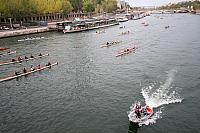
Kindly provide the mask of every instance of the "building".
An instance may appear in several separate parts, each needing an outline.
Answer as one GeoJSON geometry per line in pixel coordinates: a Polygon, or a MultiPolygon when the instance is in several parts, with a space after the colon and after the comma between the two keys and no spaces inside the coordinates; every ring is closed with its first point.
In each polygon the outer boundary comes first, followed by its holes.
{"type": "Polygon", "coordinates": [[[130,7],[129,3],[127,2],[124,1],[126,0],[117,0],[117,4],[118,8],[123,10],[124,9],[125,10],[130,7]]]}

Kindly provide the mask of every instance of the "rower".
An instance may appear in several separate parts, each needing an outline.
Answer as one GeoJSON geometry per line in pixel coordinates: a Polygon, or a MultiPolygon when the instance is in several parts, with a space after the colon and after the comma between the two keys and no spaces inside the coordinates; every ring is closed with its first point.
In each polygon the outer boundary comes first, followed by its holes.
{"type": "Polygon", "coordinates": [[[50,68],[51,68],[51,63],[49,62],[45,65],[50,68]]]}
{"type": "Polygon", "coordinates": [[[15,62],[17,60],[13,58],[11,61],[11,62],[15,62]]]}
{"type": "Polygon", "coordinates": [[[31,71],[34,71],[35,69],[31,64],[31,71]]]}
{"type": "Polygon", "coordinates": [[[16,76],[19,75],[21,74],[17,71],[15,71],[15,74],[16,76]]]}
{"type": "Polygon", "coordinates": [[[46,66],[51,66],[51,63],[49,61],[46,66]]]}
{"type": "Polygon", "coordinates": [[[37,69],[40,69],[41,67],[40,63],[37,67],[37,69]]]}
{"type": "Polygon", "coordinates": [[[25,67],[23,70],[24,73],[27,73],[27,71],[25,67]]]}
{"type": "Polygon", "coordinates": [[[38,56],[42,56],[41,52],[38,56]]]}
{"type": "Polygon", "coordinates": [[[26,61],[28,58],[26,55],[25,57],[26,61]]]}
{"type": "Polygon", "coordinates": [[[32,56],[31,54],[30,58],[34,58],[33,54],[32,56]]]}
{"type": "Polygon", "coordinates": [[[19,55],[18,60],[19,61],[23,60],[19,55]]]}

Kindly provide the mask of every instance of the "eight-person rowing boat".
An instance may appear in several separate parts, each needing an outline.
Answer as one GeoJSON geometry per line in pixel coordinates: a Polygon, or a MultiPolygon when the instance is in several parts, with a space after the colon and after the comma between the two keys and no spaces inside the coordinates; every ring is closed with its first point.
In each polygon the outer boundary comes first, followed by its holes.
{"type": "Polygon", "coordinates": [[[128,31],[120,33],[120,35],[125,35],[130,34],[130,31],[128,31]]]}
{"type": "Polygon", "coordinates": [[[3,78],[0,79],[0,82],[11,80],[17,78],[31,74],[36,72],[44,70],[48,68],[51,68],[53,66],[58,65],[58,62],[51,64],[49,61],[48,64],[46,66],[42,66],[39,64],[38,66],[34,67],[34,70],[31,66],[32,69],[28,70],[25,68],[24,68],[22,73],[18,72],[16,72],[11,76],[10,76],[3,78]]]}
{"type": "Polygon", "coordinates": [[[27,38],[18,40],[18,42],[26,41],[37,40],[45,38],[43,37],[29,37],[27,38]]]}
{"type": "Polygon", "coordinates": [[[123,41],[111,41],[113,42],[108,42],[105,44],[100,46],[101,48],[106,47],[107,47],[117,44],[121,43],[123,41]]]}
{"type": "Polygon", "coordinates": [[[25,56],[25,58],[24,59],[20,57],[19,57],[16,59],[11,59],[11,61],[0,63],[0,66],[5,65],[13,64],[18,63],[22,63],[20,62],[32,60],[40,58],[47,56],[49,56],[49,54],[42,54],[40,53],[39,55],[34,57],[34,56],[31,55],[30,57],[25,56]]]}
{"type": "Polygon", "coordinates": [[[15,54],[17,52],[15,51],[9,51],[11,50],[7,51],[6,53],[0,54],[0,57],[8,55],[15,54]]]}
{"type": "Polygon", "coordinates": [[[128,54],[135,51],[136,49],[135,45],[134,47],[127,48],[119,52],[116,56],[117,57],[122,56],[126,54],[128,54]]]}
{"type": "Polygon", "coordinates": [[[0,47],[0,51],[3,51],[8,49],[10,48],[4,47],[0,47]]]}

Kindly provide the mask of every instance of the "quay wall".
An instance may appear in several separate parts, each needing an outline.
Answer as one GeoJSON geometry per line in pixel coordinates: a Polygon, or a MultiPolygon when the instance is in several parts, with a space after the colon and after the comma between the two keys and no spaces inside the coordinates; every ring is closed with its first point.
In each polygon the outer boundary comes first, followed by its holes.
{"type": "Polygon", "coordinates": [[[40,27],[36,28],[31,28],[16,30],[7,31],[3,32],[0,32],[0,38],[12,37],[16,36],[25,35],[39,33],[51,31],[53,31],[53,29],[49,29],[48,27],[40,27]]]}

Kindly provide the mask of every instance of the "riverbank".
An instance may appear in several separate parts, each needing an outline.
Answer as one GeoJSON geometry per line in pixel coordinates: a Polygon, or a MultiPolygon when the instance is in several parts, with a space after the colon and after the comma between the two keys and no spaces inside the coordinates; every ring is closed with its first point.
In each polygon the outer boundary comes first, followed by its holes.
{"type": "Polygon", "coordinates": [[[52,29],[48,27],[31,27],[33,28],[22,29],[16,30],[2,31],[0,33],[0,38],[15,37],[13,36],[27,35],[32,34],[46,32],[53,31],[56,29],[52,29]]]}
{"type": "MultiPolygon", "coordinates": [[[[54,22],[50,22],[49,21],[48,26],[42,27],[29,27],[25,29],[8,30],[3,30],[1,31],[0,29],[0,39],[3,38],[12,37],[26,35],[40,33],[46,32],[59,30],[58,26],[57,28],[57,23],[60,21],[56,21],[54,22]]],[[[138,17],[131,19],[134,20],[140,19],[145,17],[146,15],[139,16],[142,14],[138,12],[133,14],[135,15],[133,16],[138,16],[138,17]]],[[[107,14],[106,17],[110,18],[116,18],[115,14],[114,16],[113,16],[109,14],[107,14]]],[[[96,27],[99,28],[106,27],[108,26],[112,26],[113,24],[110,25],[100,26],[96,27]]],[[[106,16],[96,16],[101,18],[104,17],[106,16]]],[[[128,17],[124,14],[123,13],[124,17],[128,17]]],[[[64,28],[65,27],[62,27],[62,31],[64,28]]],[[[95,28],[89,28],[92,29],[97,29],[95,28]]],[[[61,21],[60,23],[62,23],[61,21]]],[[[117,22],[116,24],[118,24],[117,22]]],[[[80,31],[82,31],[81,29],[80,31]]]]}

